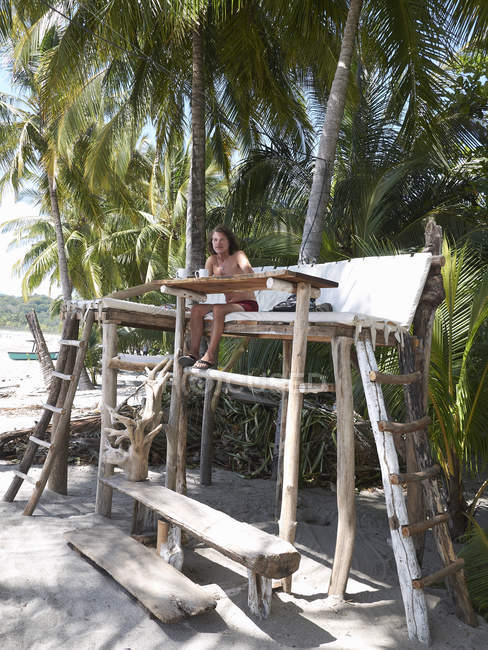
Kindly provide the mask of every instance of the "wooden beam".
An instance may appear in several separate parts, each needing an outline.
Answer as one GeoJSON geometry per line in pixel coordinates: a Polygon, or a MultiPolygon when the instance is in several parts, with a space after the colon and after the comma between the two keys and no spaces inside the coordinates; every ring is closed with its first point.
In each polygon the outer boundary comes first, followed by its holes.
{"type": "MultiPolygon", "coordinates": [[[[292,543],[295,541],[296,527],[296,516],[298,489],[299,457],[301,415],[303,396],[298,389],[303,382],[307,348],[308,318],[310,294],[310,285],[302,282],[297,285],[296,317],[293,332],[293,343],[291,359],[291,366],[284,451],[283,472],[283,494],[279,525],[280,538],[292,543]]],[[[291,575],[282,580],[283,590],[287,593],[291,593],[291,575]]]]}
{"type": "Polygon", "coordinates": [[[106,297],[121,299],[125,299],[134,297],[139,296],[151,291],[158,291],[163,283],[164,285],[164,280],[159,280],[139,285],[125,289],[113,292],[106,297]]]}
{"type": "Polygon", "coordinates": [[[272,579],[257,574],[248,569],[248,605],[251,613],[261,619],[267,619],[271,610],[272,588],[272,579]]]}
{"type": "Polygon", "coordinates": [[[392,433],[396,433],[400,434],[409,433],[425,429],[430,423],[430,417],[426,416],[418,420],[406,423],[400,423],[389,421],[378,421],[378,427],[380,431],[387,431],[392,433]]]}
{"type": "Polygon", "coordinates": [[[206,294],[198,292],[193,290],[193,291],[162,285],[160,291],[165,294],[171,295],[182,298],[186,298],[191,299],[197,301],[202,301],[206,299],[206,294]]]}
{"type": "Polygon", "coordinates": [[[65,540],[78,551],[104,570],[117,582],[141,603],[151,614],[164,623],[174,623],[186,617],[199,614],[216,607],[216,601],[208,592],[158,557],[153,551],[126,535],[118,528],[112,525],[106,524],[87,529],[72,530],[64,534],[65,540]]]}
{"type": "Polygon", "coordinates": [[[399,485],[406,483],[419,482],[424,480],[431,479],[437,477],[440,473],[440,467],[437,463],[430,468],[426,469],[426,470],[413,473],[390,474],[390,480],[392,484],[399,485]]]}
{"type": "Polygon", "coordinates": [[[177,493],[149,480],[138,482],[128,481],[122,474],[104,480],[110,486],[123,492],[156,512],[175,527],[185,529],[190,536],[200,540],[230,558],[264,577],[279,578],[297,570],[301,556],[292,545],[277,537],[244,522],[238,521],[226,514],[188,497],[177,493]]]}
{"type": "MultiPolygon", "coordinates": [[[[101,427],[98,478],[111,476],[114,471],[114,465],[104,462],[105,447],[108,441],[106,429],[112,426],[111,418],[108,408],[116,408],[117,394],[117,370],[110,366],[110,361],[117,353],[117,325],[110,323],[102,323],[102,386],[101,427]]],[[[98,480],[97,485],[97,490],[95,512],[110,518],[112,503],[112,489],[98,480]]]]}
{"type": "Polygon", "coordinates": [[[422,589],[443,579],[463,569],[465,563],[463,558],[459,558],[447,566],[428,576],[413,580],[412,583],[414,589],[422,589]]]}
{"type": "Polygon", "coordinates": [[[162,360],[168,360],[174,356],[172,355],[163,355],[155,359],[148,359],[143,356],[140,356],[136,359],[131,360],[129,359],[121,359],[118,355],[109,361],[109,368],[117,370],[139,371],[143,372],[147,368],[152,369],[158,365],[162,360]]]}
{"type": "Polygon", "coordinates": [[[147,329],[163,331],[174,331],[175,325],[175,315],[171,313],[162,312],[158,314],[148,314],[136,312],[131,312],[123,309],[105,308],[102,314],[102,322],[107,321],[120,324],[124,326],[141,329],[147,329]]]}
{"type": "Polygon", "coordinates": [[[443,513],[424,521],[401,526],[402,534],[405,537],[410,537],[417,533],[425,531],[430,529],[438,525],[445,523],[449,520],[449,513],[443,513]]]}
{"type": "Polygon", "coordinates": [[[269,390],[282,391],[288,390],[289,381],[287,379],[271,377],[258,377],[250,375],[246,375],[222,371],[215,369],[203,370],[192,367],[184,369],[185,374],[188,374],[205,379],[219,380],[227,383],[244,386],[251,388],[265,389],[269,390]]]}
{"type": "Polygon", "coordinates": [[[411,373],[398,375],[390,374],[386,374],[374,371],[370,371],[370,381],[376,382],[384,384],[397,385],[404,385],[412,383],[418,381],[422,378],[422,373],[418,371],[411,373]]]}
{"type": "MultiPolygon", "coordinates": [[[[266,285],[267,289],[271,290],[284,292],[294,294],[296,293],[296,285],[290,282],[274,278],[268,278],[266,281],[266,285]]],[[[311,288],[310,295],[311,298],[318,298],[320,295],[320,289],[316,288],[311,288]]]]}
{"type": "Polygon", "coordinates": [[[30,437],[29,435],[29,440],[33,442],[39,446],[41,446],[48,449],[51,447],[51,443],[42,439],[40,439],[32,435],[30,437]]]}
{"type": "MultiPolygon", "coordinates": [[[[276,474],[275,505],[275,518],[278,519],[281,506],[283,479],[283,464],[284,444],[286,429],[286,423],[288,400],[288,392],[283,391],[281,395],[279,432],[278,455],[276,474]]],[[[282,340],[282,378],[289,380],[291,367],[291,360],[292,342],[289,340],[282,340]]]]}
{"type": "Polygon", "coordinates": [[[353,554],[356,525],[355,496],[354,492],[355,480],[354,428],[353,423],[354,417],[351,366],[351,343],[349,339],[338,338],[332,341],[332,350],[336,388],[337,440],[337,498],[338,524],[333,564],[329,587],[328,594],[344,598],[353,554]]]}
{"type": "Polygon", "coordinates": [[[176,491],[182,494],[186,494],[187,489],[186,474],[186,460],[187,442],[188,420],[188,412],[187,399],[189,387],[188,377],[183,375],[182,380],[181,399],[179,416],[178,431],[177,456],[177,464],[176,491]]]}
{"type": "Polygon", "coordinates": [[[211,485],[212,481],[213,443],[214,425],[214,413],[212,409],[212,400],[216,385],[216,381],[209,377],[205,382],[202,423],[200,461],[200,484],[206,486],[211,485]]]}
{"type": "Polygon", "coordinates": [[[165,481],[166,487],[172,490],[176,490],[177,460],[178,436],[178,427],[180,419],[180,413],[183,385],[183,368],[177,361],[183,353],[184,344],[185,322],[185,298],[181,297],[177,297],[176,321],[175,326],[174,351],[174,357],[175,361],[173,369],[173,377],[168,426],[166,430],[167,440],[166,474],[165,481]]]}

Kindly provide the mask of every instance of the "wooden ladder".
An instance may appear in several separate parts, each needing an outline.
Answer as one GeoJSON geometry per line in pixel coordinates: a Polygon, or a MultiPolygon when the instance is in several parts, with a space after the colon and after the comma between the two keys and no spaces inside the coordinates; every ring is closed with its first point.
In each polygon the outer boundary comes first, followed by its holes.
{"type": "MultiPolygon", "coordinates": [[[[449,591],[455,600],[459,613],[467,623],[474,626],[478,624],[467,590],[463,569],[464,560],[456,558],[448,528],[449,517],[437,478],[440,468],[433,464],[426,429],[430,419],[418,412],[419,418],[407,423],[390,422],[386,411],[381,383],[421,386],[422,373],[402,363],[404,375],[385,375],[378,372],[374,351],[370,337],[366,334],[364,340],[358,340],[356,344],[357,357],[380,464],[393,548],[406,615],[409,638],[415,638],[428,645],[430,637],[425,599],[423,588],[446,577],[449,591]],[[431,575],[422,577],[412,539],[412,535],[432,528],[443,567],[431,575]],[[421,457],[417,459],[419,472],[401,475],[393,435],[398,433],[422,436],[421,457]],[[405,498],[402,483],[422,481],[427,518],[425,521],[409,523],[405,498]]],[[[405,336],[405,346],[412,348],[411,337],[405,336]]]]}
{"type": "Polygon", "coordinates": [[[43,412],[31,435],[23,457],[3,500],[9,502],[13,501],[24,480],[34,484],[34,490],[22,514],[27,515],[32,514],[44,490],[56,459],[62,446],[65,433],[70,421],[71,410],[80,377],[84,364],[88,342],[94,320],[94,311],[89,311],[86,316],[81,340],[69,337],[77,330],[78,324],[74,315],[68,315],[65,320],[56,368],[52,375],[51,385],[46,403],[43,407],[43,412]],[[27,474],[32,464],[39,446],[46,447],[48,452],[38,481],[27,474]],[[50,442],[45,440],[47,428],[54,413],[58,418],[54,424],[50,442]],[[76,355],[70,352],[76,347],[76,355]]]}

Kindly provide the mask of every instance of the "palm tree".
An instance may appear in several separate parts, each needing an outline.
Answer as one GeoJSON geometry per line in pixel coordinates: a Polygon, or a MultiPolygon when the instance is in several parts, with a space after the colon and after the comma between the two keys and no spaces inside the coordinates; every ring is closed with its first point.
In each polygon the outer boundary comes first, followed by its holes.
{"type": "MultiPolygon", "coordinates": [[[[297,141],[305,141],[304,129],[309,127],[296,66],[283,53],[286,49],[273,15],[265,4],[257,1],[240,6],[232,5],[220,14],[204,3],[182,3],[178,12],[165,5],[139,3],[136,7],[124,0],[109,4],[93,0],[79,5],[63,27],[60,42],[50,58],[46,89],[55,100],[53,114],[60,117],[58,142],[63,153],[68,150],[74,131],[84,131],[92,114],[101,112],[94,105],[90,84],[101,84],[106,92],[110,110],[88,161],[87,177],[94,188],[102,183],[106,186],[112,169],[122,177],[127,168],[129,152],[148,118],[155,124],[159,156],[184,131],[186,116],[184,106],[189,97],[192,103],[193,144],[197,160],[193,160],[191,191],[199,193],[190,202],[193,218],[198,213],[199,233],[192,245],[204,243],[202,232],[204,197],[205,121],[213,156],[227,174],[230,167],[230,154],[236,143],[248,147],[280,132],[297,141]]],[[[31,16],[33,26],[40,18],[38,5],[31,16]]],[[[28,19],[28,3],[17,3],[25,9],[24,20],[28,19]]],[[[50,16],[47,6],[43,11],[50,16]]]]}
{"type": "Polygon", "coordinates": [[[467,521],[464,515],[467,510],[463,492],[463,478],[465,469],[473,471],[486,459],[488,452],[488,437],[486,433],[486,423],[488,415],[488,360],[486,340],[483,336],[488,320],[488,267],[480,265],[478,256],[466,246],[460,249],[453,249],[445,242],[443,252],[446,262],[442,270],[446,297],[444,303],[437,309],[433,332],[430,382],[429,387],[433,422],[431,437],[446,478],[448,489],[448,503],[455,537],[461,535],[466,528],[467,521]]]}
{"type": "MultiPolygon", "coordinates": [[[[359,40],[356,65],[362,65],[366,59],[375,61],[382,74],[384,85],[392,89],[386,113],[392,123],[401,122],[401,135],[406,146],[419,129],[423,130],[432,149],[445,145],[447,140],[445,124],[433,117],[440,114],[445,98],[445,87],[449,80],[448,67],[452,53],[452,43],[463,43],[471,34],[470,16],[485,34],[488,24],[488,14],[480,9],[476,0],[464,3],[454,0],[448,2],[420,3],[407,0],[393,3],[369,0],[365,2],[357,35],[359,40]]],[[[344,59],[338,66],[327,104],[327,110],[315,165],[314,178],[302,238],[300,258],[318,258],[320,254],[322,234],[324,230],[324,215],[329,203],[332,178],[335,170],[336,148],[341,128],[346,96],[347,82],[354,50],[355,29],[362,3],[358,0],[351,0],[341,52],[344,59]]]]}
{"type": "MultiPolygon", "coordinates": [[[[161,161],[152,144],[143,140],[133,153],[122,187],[115,183],[112,190],[94,193],[89,190],[83,174],[91,139],[85,139],[75,145],[70,166],[60,166],[59,179],[60,199],[65,219],[63,224],[69,270],[74,289],[80,296],[88,299],[105,295],[123,286],[132,286],[171,274],[184,262],[184,239],[181,235],[186,217],[186,199],[190,162],[188,147],[182,144],[167,150],[161,161]]],[[[15,242],[29,245],[29,249],[17,267],[23,275],[24,294],[29,295],[45,278],[57,278],[57,263],[55,233],[50,221],[41,215],[14,219],[2,224],[2,231],[15,233],[15,242]]],[[[218,167],[210,160],[206,172],[208,208],[212,209],[223,201],[226,191],[226,184],[218,167]]]]}
{"type": "Polygon", "coordinates": [[[327,108],[323,127],[319,142],[318,152],[315,164],[312,183],[303,233],[300,255],[301,260],[317,260],[319,255],[323,228],[323,214],[329,200],[337,143],[346,100],[346,96],[358,24],[363,0],[351,0],[347,18],[336,72],[327,102],[327,108]]]}
{"type": "MultiPolygon", "coordinates": [[[[10,183],[16,193],[23,184],[29,182],[36,168],[41,168],[48,187],[49,207],[51,221],[55,231],[59,278],[64,301],[70,300],[72,288],[69,276],[58,196],[57,177],[59,162],[55,134],[49,126],[47,116],[48,108],[42,101],[41,73],[40,68],[34,57],[25,61],[17,55],[22,49],[13,50],[17,39],[22,41],[22,31],[18,25],[14,24],[9,43],[13,68],[13,81],[26,98],[22,99],[4,94],[0,95],[1,128],[3,137],[0,146],[0,164],[4,172],[0,180],[0,190],[10,183]]],[[[52,30],[48,30],[41,39],[37,54],[39,58],[55,44],[55,36],[52,30]]]]}

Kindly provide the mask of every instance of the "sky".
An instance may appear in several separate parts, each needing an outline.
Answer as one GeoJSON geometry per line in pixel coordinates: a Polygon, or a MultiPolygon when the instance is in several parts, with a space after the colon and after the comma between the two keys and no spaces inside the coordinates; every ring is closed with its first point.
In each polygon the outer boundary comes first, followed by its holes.
{"type": "MultiPolygon", "coordinates": [[[[16,248],[9,251],[8,247],[13,238],[12,234],[0,234],[0,270],[1,272],[0,293],[9,295],[20,296],[22,295],[21,285],[22,281],[20,277],[15,276],[12,269],[13,265],[22,257],[25,250],[21,248],[16,248]]],[[[14,217],[21,216],[32,215],[38,212],[36,208],[32,205],[24,202],[16,202],[12,192],[5,191],[0,201],[0,224],[14,217]]],[[[0,61],[0,92],[11,93],[8,74],[5,68],[0,61]]],[[[47,282],[41,285],[35,292],[39,294],[49,295],[49,286],[47,282]]],[[[54,293],[58,293],[55,288],[54,293]]]]}

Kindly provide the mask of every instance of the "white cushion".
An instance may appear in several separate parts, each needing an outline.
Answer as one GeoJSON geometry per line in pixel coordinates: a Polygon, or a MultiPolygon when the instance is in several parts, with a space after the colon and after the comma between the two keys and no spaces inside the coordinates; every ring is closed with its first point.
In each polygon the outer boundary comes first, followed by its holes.
{"type": "MultiPolygon", "coordinates": [[[[405,328],[410,327],[430,268],[431,253],[419,253],[412,255],[402,255],[360,258],[343,261],[312,265],[290,266],[290,270],[306,273],[339,282],[339,287],[322,289],[316,304],[327,302],[332,304],[334,313],[343,313],[373,317],[377,320],[392,321],[405,328]]],[[[259,320],[265,320],[263,312],[270,312],[274,306],[286,298],[288,294],[281,292],[264,290],[255,292],[259,308],[259,320]]],[[[226,315],[226,321],[235,320],[256,320],[256,312],[237,312],[226,315]]],[[[209,303],[222,303],[226,300],[223,294],[213,294],[207,298],[209,303]]],[[[287,312],[273,312],[272,320],[288,321],[287,312]]],[[[256,272],[273,269],[274,267],[255,268],[256,272]]],[[[316,315],[311,311],[310,321],[316,315]]]]}

